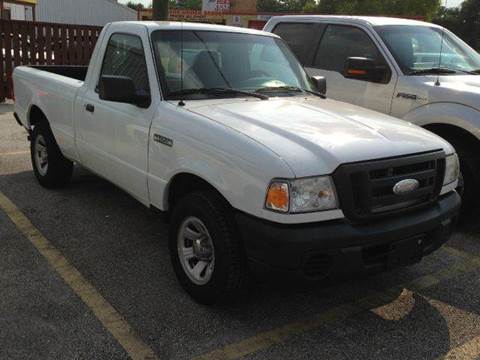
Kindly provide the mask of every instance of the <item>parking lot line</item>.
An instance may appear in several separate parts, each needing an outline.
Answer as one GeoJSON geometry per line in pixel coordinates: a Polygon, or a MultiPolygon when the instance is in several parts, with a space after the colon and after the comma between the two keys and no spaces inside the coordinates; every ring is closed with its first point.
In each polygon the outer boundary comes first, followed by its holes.
{"type": "MultiPolygon", "coordinates": [[[[437,358],[439,360],[452,360],[456,359],[469,360],[480,359],[480,336],[477,336],[453,348],[446,354],[437,358]]],[[[439,312],[444,312],[451,313],[454,311],[461,314],[465,317],[469,317],[474,318],[475,324],[477,324],[479,315],[468,311],[443,302],[439,300],[433,299],[427,296],[423,296],[428,302],[438,309],[439,312]]],[[[455,337],[452,333],[450,338],[455,337]]],[[[455,331],[454,329],[451,329],[450,332],[455,331]]]]}
{"type": "Polygon", "coordinates": [[[478,359],[480,356],[480,335],[463,344],[450,350],[446,355],[439,359],[446,360],[456,360],[454,359],[471,360],[478,359]]]}
{"type": "MultiPolygon", "coordinates": [[[[283,342],[296,335],[318,328],[326,323],[343,320],[360,313],[366,311],[385,305],[385,302],[392,302],[391,296],[397,294],[406,288],[415,291],[420,291],[436,285],[443,281],[453,278],[463,273],[467,273],[480,267],[480,257],[472,256],[459,250],[446,247],[447,252],[461,255],[463,261],[441,270],[432,274],[426,275],[405,283],[394,286],[381,292],[376,292],[368,296],[351,303],[340,305],[324,312],[315,317],[300,321],[293,322],[278,328],[260,333],[250,338],[246,339],[234,344],[229,344],[221,348],[195,358],[195,360],[229,360],[238,359],[283,342]]],[[[480,344],[475,343],[468,348],[470,351],[480,344]]]]}
{"type": "Polygon", "coordinates": [[[85,304],[125,350],[131,358],[135,360],[156,359],[156,355],[150,347],[142,341],[124,318],[82,275],[41,233],[19,209],[0,191],[0,207],[7,215],[17,228],[35,247],[39,252],[70,287],[82,300],[85,304]]]}
{"type": "Polygon", "coordinates": [[[17,151],[15,152],[8,152],[0,153],[0,156],[8,156],[23,155],[28,154],[31,152],[29,151],[17,151]]]}

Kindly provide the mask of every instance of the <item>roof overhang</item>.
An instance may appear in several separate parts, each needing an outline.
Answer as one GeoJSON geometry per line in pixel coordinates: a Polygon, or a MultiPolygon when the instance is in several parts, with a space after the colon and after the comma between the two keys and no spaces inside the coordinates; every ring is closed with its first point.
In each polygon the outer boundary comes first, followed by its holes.
{"type": "Polygon", "coordinates": [[[12,3],[25,4],[36,5],[38,2],[38,0],[4,0],[4,2],[8,3],[12,3]]]}

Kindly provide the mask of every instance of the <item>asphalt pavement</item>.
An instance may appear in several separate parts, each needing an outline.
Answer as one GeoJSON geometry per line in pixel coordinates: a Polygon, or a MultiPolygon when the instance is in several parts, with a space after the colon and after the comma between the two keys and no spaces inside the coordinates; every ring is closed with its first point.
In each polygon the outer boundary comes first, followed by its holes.
{"type": "Polygon", "coordinates": [[[365,278],[348,280],[307,288],[295,288],[289,285],[272,287],[252,285],[248,295],[236,304],[217,307],[204,307],[193,302],[178,285],[171,267],[167,245],[168,226],[159,214],[145,207],[114,185],[76,166],[72,183],[64,189],[51,191],[42,188],[37,184],[32,171],[26,132],[14,121],[11,105],[0,105],[0,195],[0,239],[0,359],[119,359],[138,358],[179,359],[405,359],[479,359],[480,353],[480,216],[472,218],[455,233],[447,246],[413,266],[365,278]],[[145,356],[141,349],[151,351],[152,356],[145,356]]]}

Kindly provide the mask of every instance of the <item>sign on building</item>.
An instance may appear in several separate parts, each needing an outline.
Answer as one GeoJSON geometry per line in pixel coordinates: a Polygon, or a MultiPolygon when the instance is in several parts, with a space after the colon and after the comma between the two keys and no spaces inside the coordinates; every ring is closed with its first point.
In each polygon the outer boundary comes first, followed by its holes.
{"type": "Polygon", "coordinates": [[[225,12],[230,10],[230,0],[202,0],[202,11],[205,12],[225,12]]]}

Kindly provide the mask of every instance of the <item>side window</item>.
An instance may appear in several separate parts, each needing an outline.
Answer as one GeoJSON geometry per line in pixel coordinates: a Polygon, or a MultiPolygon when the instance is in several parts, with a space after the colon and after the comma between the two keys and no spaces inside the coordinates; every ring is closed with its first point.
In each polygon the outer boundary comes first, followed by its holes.
{"type": "Polygon", "coordinates": [[[136,93],[144,95],[150,95],[150,90],[148,78],[148,72],[146,63],[145,54],[141,40],[138,36],[125,34],[114,34],[111,37],[107,46],[100,76],[106,75],[119,76],[125,76],[131,78],[135,85],[136,93]]]}
{"type": "Polygon", "coordinates": [[[342,73],[345,66],[346,59],[350,57],[364,57],[374,59],[377,65],[385,65],[385,61],[379,52],[376,46],[364,31],[355,27],[340,25],[329,25],[325,31],[316,55],[314,62],[314,67],[325,70],[336,71],[342,73]]]}
{"type": "Polygon", "coordinates": [[[279,23],[272,32],[281,37],[289,46],[292,51],[303,65],[307,65],[311,63],[312,53],[312,38],[315,33],[314,28],[315,24],[311,23],[279,23]]]}

